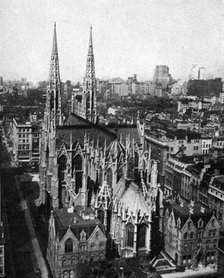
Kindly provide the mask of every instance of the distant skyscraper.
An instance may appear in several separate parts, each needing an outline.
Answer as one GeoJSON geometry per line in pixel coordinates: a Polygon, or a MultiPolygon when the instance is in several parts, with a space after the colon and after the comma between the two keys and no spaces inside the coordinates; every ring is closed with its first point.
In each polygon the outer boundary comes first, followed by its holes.
{"type": "Polygon", "coordinates": [[[3,78],[4,77],[0,76],[0,86],[3,86],[3,78]]]}
{"type": "Polygon", "coordinates": [[[206,78],[206,71],[205,67],[199,67],[198,72],[198,79],[201,80],[205,80],[206,78]]]}
{"type": "Polygon", "coordinates": [[[198,68],[197,64],[193,64],[191,70],[190,74],[189,79],[194,80],[194,79],[198,79],[198,68]]]}
{"type": "Polygon", "coordinates": [[[155,73],[154,75],[153,82],[155,85],[155,90],[154,94],[160,96],[161,96],[163,91],[168,92],[170,92],[172,87],[172,86],[170,85],[174,83],[171,75],[169,72],[169,67],[165,65],[157,65],[155,69],[155,73]]]}
{"type": "Polygon", "coordinates": [[[156,67],[154,76],[153,81],[156,83],[160,83],[162,86],[162,88],[166,88],[169,83],[170,83],[171,77],[170,73],[169,72],[169,67],[165,65],[157,65],[156,67]]]}

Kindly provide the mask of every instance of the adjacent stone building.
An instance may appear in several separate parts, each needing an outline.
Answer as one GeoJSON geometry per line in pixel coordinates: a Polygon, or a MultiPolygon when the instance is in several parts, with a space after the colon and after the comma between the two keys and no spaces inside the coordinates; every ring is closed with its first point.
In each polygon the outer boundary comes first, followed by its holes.
{"type": "Polygon", "coordinates": [[[217,251],[219,236],[219,232],[220,226],[218,221],[213,212],[192,201],[190,204],[180,201],[180,204],[168,204],[165,214],[165,220],[164,225],[166,226],[165,235],[165,250],[176,263],[178,266],[195,267],[201,265],[205,266],[209,264],[217,265],[217,251]]]}
{"type": "Polygon", "coordinates": [[[47,258],[54,277],[77,277],[77,265],[80,263],[86,263],[100,260],[103,261],[106,255],[106,238],[104,228],[99,220],[95,218],[94,212],[90,209],[84,209],[81,207],[76,207],[76,209],[72,208],[68,209],[56,209],[52,211],[49,223],[49,242],[47,252],[47,258]]]}

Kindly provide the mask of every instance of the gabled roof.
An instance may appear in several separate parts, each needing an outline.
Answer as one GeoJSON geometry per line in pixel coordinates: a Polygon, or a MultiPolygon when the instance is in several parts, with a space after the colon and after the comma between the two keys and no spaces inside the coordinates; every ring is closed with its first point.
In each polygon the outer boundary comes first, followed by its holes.
{"type": "Polygon", "coordinates": [[[143,214],[146,213],[147,216],[149,213],[149,207],[146,201],[140,188],[133,182],[131,182],[131,183],[127,189],[124,192],[120,200],[124,205],[124,206],[129,208],[129,210],[135,213],[137,211],[141,210],[142,215],[143,214]]]}
{"type": "Polygon", "coordinates": [[[192,165],[187,166],[186,171],[187,169],[190,173],[200,175],[201,171],[204,167],[204,164],[200,162],[199,163],[192,165]]]}
{"type": "Polygon", "coordinates": [[[152,266],[160,273],[165,273],[169,271],[174,271],[176,269],[176,265],[174,264],[172,259],[166,252],[162,251],[156,256],[156,258],[155,256],[151,262],[152,266]]]}
{"type": "Polygon", "coordinates": [[[70,213],[66,210],[68,209],[62,208],[64,209],[55,209],[54,212],[55,220],[56,232],[59,236],[60,241],[70,227],[70,229],[78,240],[80,240],[80,233],[84,230],[86,234],[86,239],[88,239],[89,238],[96,227],[97,226],[99,226],[103,232],[103,227],[101,222],[97,219],[89,220],[83,220],[80,216],[77,211],[70,213]],[[76,219],[75,221],[73,220],[76,219]]]}
{"type": "Polygon", "coordinates": [[[83,146],[85,135],[86,135],[91,139],[93,139],[96,145],[96,143],[99,138],[99,147],[104,147],[105,140],[107,144],[108,145],[117,138],[116,135],[105,129],[97,125],[78,125],[76,126],[63,126],[57,127],[57,146],[61,146],[63,142],[68,145],[70,144],[70,139],[72,135],[73,142],[74,141],[79,141],[83,146]]]}
{"type": "Polygon", "coordinates": [[[184,225],[190,216],[195,226],[197,227],[199,219],[202,219],[203,221],[203,227],[205,227],[211,218],[213,214],[214,213],[210,210],[206,208],[204,208],[204,212],[201,212],[201,205],[199,204],[194,204],[193,214],[190,213],[190,204],[189,204],[185,202],[182,207],[180,204],[169,204],[168,206],[169,212],[173,211],[176,223],[178,218],[180,218],[181,222],[181,224],[180,228],[183,228],[184,225]]]}

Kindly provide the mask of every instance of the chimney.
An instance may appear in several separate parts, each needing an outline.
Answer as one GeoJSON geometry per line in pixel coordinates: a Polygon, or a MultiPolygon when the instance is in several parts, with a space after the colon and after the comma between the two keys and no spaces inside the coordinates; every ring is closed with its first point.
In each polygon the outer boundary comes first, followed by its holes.
{"type": "Polygon", "coordinates": [[[73,213],[74,211],[74,206],[72,206],[67,209],[68,213],[73,213]]]}
{"type": "Polygon", "coordinates": [[[194,213],[194,209],[195,208],[191,207],[189,209],[189,214],[193,214],[194,213]]]}
{"type": "Polygon", "coordinates": [[[119,269],[119,278],[124,278],[124,269],[125,268],[121,267],[119,269]]]}
{"type": "Polygon", "coordinates": [[[205,213],[205,208],[203,207],[200,208],[201,213],[205,213]]]}
{"type": "Polygon", "coordinates": [[[180,207],[183,207],[184,205],[183,200],[180,200],[180,207]]]}
{"type": "Polygon", "coordinates": [[[194,201],[192,200],[190,201],[189,210],[189,214],[193,214],[194,212],[194,201]]]}
{"type": "Polygon", "coordinates": [[[76,225],[77,221],[77,219],[78,218],[74,217],[73,221],[76,225]]]}

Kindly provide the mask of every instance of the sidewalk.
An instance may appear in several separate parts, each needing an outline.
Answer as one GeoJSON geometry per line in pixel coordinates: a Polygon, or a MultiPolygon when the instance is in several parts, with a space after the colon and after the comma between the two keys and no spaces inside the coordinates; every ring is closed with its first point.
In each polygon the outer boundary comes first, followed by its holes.
{"type": "Polygon", "coordinates": [[[209,277],[214,277],[211,275],[217,275],[217,271],[215,269],[208,267],[204,268],[201,268],[197,270],[194,270],[190,269],[183,272],[177,272],[165,274],[161,274],[162,278],[189,278],[204,277],[202,278],[209,277]]]}
{"type": "Polygon", "coordinates": [[[39,277],[46,278],[50,277],[46,263],[41,251],[40,247],[36,234],[33,223],[30,213],[28,205],[26,200],[24,200],[23,194],[17,182],[16,185],[20,197],[21,203],[21,208],[24,212],[27,225],[31,239],[34,255],[36,262],[41,273],[41,276],[39,277]]]}

